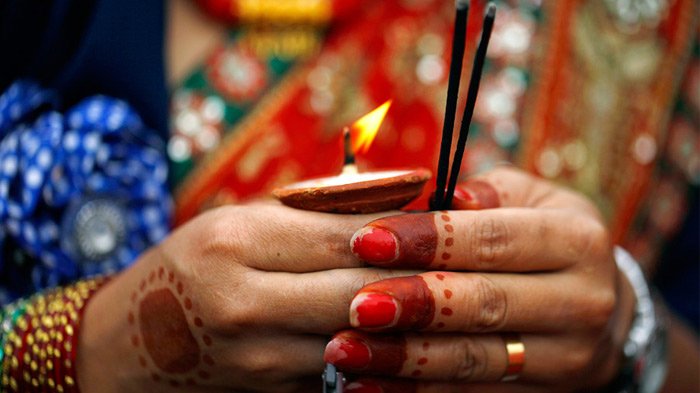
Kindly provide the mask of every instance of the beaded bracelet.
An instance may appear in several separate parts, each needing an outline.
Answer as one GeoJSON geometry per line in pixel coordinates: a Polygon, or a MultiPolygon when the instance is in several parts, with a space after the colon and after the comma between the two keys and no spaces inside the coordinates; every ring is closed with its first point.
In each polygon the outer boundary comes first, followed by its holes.
{"type": "Polygon", "coordinates": [[[78,393],[75,363],[77,352],[78,331],[81,315],[88,300],[106,280],[105,277],[79,282],[67,287],[57,289],[25,299],[4,307],[0,313],[0,392],[41,392],[78,393]]]}

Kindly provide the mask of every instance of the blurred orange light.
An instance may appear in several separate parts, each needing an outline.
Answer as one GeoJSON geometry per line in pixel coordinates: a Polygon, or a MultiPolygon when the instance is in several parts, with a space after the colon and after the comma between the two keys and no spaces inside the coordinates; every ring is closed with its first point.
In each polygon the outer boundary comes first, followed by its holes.
{"type": "Polygon", "coordinates": [[[354,136],[353,151],[356,153],[365,153],[371,145],[385,117],[392,102],[392,100],[388,100],[383,104],[356,121],[352,126],[352,128],[355,134],[354,136]]]}

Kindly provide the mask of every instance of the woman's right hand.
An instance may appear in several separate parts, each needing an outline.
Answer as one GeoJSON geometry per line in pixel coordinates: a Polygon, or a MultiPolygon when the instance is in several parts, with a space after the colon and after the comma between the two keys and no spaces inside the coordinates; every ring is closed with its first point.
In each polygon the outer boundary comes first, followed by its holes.
{"type": "Polygon", "coordinates": [[[219,208],[204,214],[179,229],[161,244],[146,252],[131,268],[117,276],[97,293],[88,305],[82,321],[78,360],[79,383],[83,392],[163,392],[179,387],[178,391],[207,391],[306,392],[320,390],[320,374],[323,369],[323,351],[330,335],[348,326],[347,310],[355,293],[366,284],[391,276],[411,274],[363,267],[351,253],[349,243],[354,231],[379,216],[346,216],[300,211],[277,205],[251,205],[219,208]]]}

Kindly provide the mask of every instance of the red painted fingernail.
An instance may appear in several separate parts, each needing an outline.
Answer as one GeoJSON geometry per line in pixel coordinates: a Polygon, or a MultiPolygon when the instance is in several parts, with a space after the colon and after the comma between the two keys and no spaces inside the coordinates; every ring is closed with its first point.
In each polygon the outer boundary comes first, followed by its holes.
{"type": "Polygon", "coordinates": [[[396,300],[391,296],[384,293],[378,293],[361,293],[355,296],[351,304],[351,323],[354,327],[371,328],[391,326],[395,324],[396,316],[398,313],[398,308],[396,300]]]}
{"type": "Polygon", "coordinates": [[[397,258],[398,254],[398,243],[394,234],[386,229],[368,226],[361,229],[355,233],[351,240],[351,248],[353,253],[359,258],[364,261],[376,263],[391,262],[397,258]]]}
{"type": "Polygon", "coordinates": [[[349,393],[384,393],[383,389],[380,386],[370,382],[352,382],[346,386],[345,391],[349,393]]]}
{"type": "Polygon", "coordinates": [[[371,356],[370,350],[366,344],[358,340],[341,336],[336,336],[326,345],[324,356],[324,361],[333,364],[342,369],[350,371],[357,370],[363,370],[370,364],[371,356]]]}
{"type": "Polygon", "coordinates": [[[454,194],[454,198],[462,202],[466,203],[470,203],[474,202],[474,197],[470,191],[469,193],[469,190],[462,186],[457,186],[455,189],[454,194]]]}
{"type": "Polygon", "coordinates": [[[469,180],[455,187],[454,198],[452,208],[458,210],[478,210],[482,209],[495,208],[500,206],[500,202],[497,191],[491,184],[481,180],[469,180]]]}

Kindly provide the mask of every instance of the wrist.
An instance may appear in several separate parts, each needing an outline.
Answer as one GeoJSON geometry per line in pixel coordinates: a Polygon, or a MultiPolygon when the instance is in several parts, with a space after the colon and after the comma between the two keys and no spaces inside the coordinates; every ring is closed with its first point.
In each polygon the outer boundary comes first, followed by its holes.
{"type": "Polygon", "coordinates": [[[109,304],[109,297],[114,291],[116,283],[121,277],[117,276],[97,293],[86,308],[83,318],[83,327],[79,338],[77,364],[78,379],[82,393],[104,392],[109,393],[126,390],[118,377],[127,362],[119,362],[123,338],[119,335],[120,330],[125,330],[126,326],[121,326],[119,319],[105,314],[106,307],[112,307],[112,312],[118,312],[118,305],[115,311],[115,304],[109,304]]]}
{"type": "Polygon", "coordinates": [[[133,274],[142,268],[143,257],[136,264],[118,275],[96,293],[86,308],[83,319],[81,333],[79,340],[77,365],[78,379],[82,393],[140,392],[149,383],[149,377],[143,369],[138,367],[138,362],[135,358],[133,344],[129,335],[129,319],[130,295],[127,289],[137,287],[133,274]]]}

